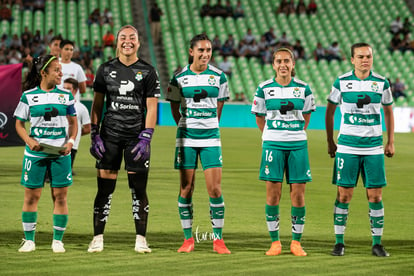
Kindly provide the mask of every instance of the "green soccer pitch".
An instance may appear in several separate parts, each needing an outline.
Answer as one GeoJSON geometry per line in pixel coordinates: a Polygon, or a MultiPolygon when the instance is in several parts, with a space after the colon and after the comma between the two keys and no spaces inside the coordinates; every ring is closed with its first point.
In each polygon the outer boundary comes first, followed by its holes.
{"type": "Polygon", "coordinates": [[[221,129],[224,161],[222,187],[226,208],[223,236],[227,246],[232,251],[232,255],[219,255],[214,252],[208,234],[212,232],[209,217],[209,204],[203,175],[200,169],[196,176],[196,186],[193,199],[194,207],[193,231],[197,233],[198,241],[192,254],[176,253],[183,240],[177,205],[179,186],[178,172],[173,169],[175,138],[175,127],[157,127],[152,142],[152,159],[148,188],[150,211],[147,239],[153,252],[144,256],[134,252],[135,234],[131,211],[131,197],[127,184],[125,171],[121,169],[112,203],[112,208],[105,232],[105,250],[100,253],[87,253],[87,248],[93,234],[92,225],[93,202],[96,191],[96,173],[93,159],[89,153],[89,137],[83,138],[76,160],[74,182],[68,193],[69,211],[69,223],[63,240],[66,250],[65,254],[53,254],[50,248],[52,239],[52,204],[49,186],[44,191],[40,200],[36,239],[36,251],[31,253],[17,253],[23,234],[21,220],[23,189],[19,183],[23,151],[23,147],[0,147],[0,275],[220,275],[411,275],[414,270],[414,226],[413,222],[414,198],[414,187],[412,180],[414,153],[414,134],[395,134],[396,155],[386,161],[388,185],[384,190],[385,224],[383,243],[392,256],[387,259],[371,256],[371,239],[365,190],[360,182],[352,200],[345,239],[346,245],[346,256],[334,257],[330,255],[334,242],[333,223],[333,206],[337,188],[331,184],[332,167],[333,161],[328,155],[324,131],[308,131],[310,159],[313,181],[307,185],[306,196],[307,215],[302,244],[307,253],[308,257],[296,257],[288,252],[291,238],[289,187],[284,184],[281,205],[280,233],[283,248],[281,256],[268,256],[264,254],[271,244],[265,221],[265,184],[257,179],[261,149],[259,129],[225,128],[221,129]]]}

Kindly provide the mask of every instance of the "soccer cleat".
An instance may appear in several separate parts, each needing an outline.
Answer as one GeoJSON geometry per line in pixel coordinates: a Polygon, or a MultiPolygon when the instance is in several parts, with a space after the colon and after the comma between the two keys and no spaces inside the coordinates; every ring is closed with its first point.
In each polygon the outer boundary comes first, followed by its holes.
{"type": "Polygon", "coordinates": [[[275,241],[273,242],[272,243],[271,247],[266,253],[266,255],[271,256],[273,256],[280,255],[282,250],[281,242],[279,241],[275,241]]]}
{"type": "Polygon", "coordinates": [[[290,247],[291,253],[296,256],[307,256],[307,254],[303,249],[299,241],[293,240],[292,241],[290,247]]]}
{"type": "Polygon", "coordinates": [[[25,253],[35,251],[35,245],[34,241],[30,240],[27,240],[23,239],[22,244],[22,245],[18,250],[18,252],[25,253]]]}
{"type": "Polygon", "coordinates": [[[182,245],[177,251],[178,252],[188,253],[193,251],[194,249],[194,238],[192,237],[188,239],[185,239],[183,244],[182,245]]]}
{"type": "Polygon", "coordinates": [[[95,235],[93,239],[89,245],[88,250],[86,250],[90,253],[99,252],[103,251],[104,247],[103,238],[103,234],[99,234],[101,235],[95,235]]]}
{"type": "Polygon", "coordinates": [[[384,248],[381,244],[375,244],[372,248],[372,253],[374,256],[381,257],[389,257],[390,255],[384,248]]]}
{"type": "Polygon", "coordinates": [[[345,250],[345,245],[342,243],[336,243],[331,253],[332,256],[344,256],[345,250]]]}
{"type": "Polygon", "coordinates": [[[53,252],[56,253],[65,253],[66,250],[65,250],[63,242],[59,240],[53,240],[52,245],[51,247],[53,252]]]}
{"type": "Polygon", "coordinates": [[[152,251],[148,246],[147,242],[145,237],[141,235],[136,235],[135,251],[139,253],[151,253],[152,251]]]}
{"type": "Polygon", "coordinates": [[[224,243],[223,239],[215,239],[213,242],[213,250],[217,252],[219,254],[231,254],[231,251],[229,250],[228,249],[224,243]]]}

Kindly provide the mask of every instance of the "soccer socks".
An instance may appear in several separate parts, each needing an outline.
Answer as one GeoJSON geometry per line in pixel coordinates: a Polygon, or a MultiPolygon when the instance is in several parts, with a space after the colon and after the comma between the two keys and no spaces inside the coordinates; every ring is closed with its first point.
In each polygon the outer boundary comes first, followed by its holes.
{"type": "Polygon", "coordinates": [[[334,214],[334,229],[336,241],[336,244],[340,243],[344,244],[344,237],[348,215],[349,203],[341,203],[337,200],[335,201],[334,214]]]}
{"type": "Polygon", "coordinates": [[[211,198],[210,196],[210,213],[211,221],[213,229],[214,239],[222,239],[222,229],[224,225],[224,212],[225,210],[223,198],[221,195],[220,197],[216,198],[211,198]]]}
{"type": "Polygon", "coordinates": [[[381,201],[377,203],[369,202],[369,214],[370,222],[372,237],[372,245],[381,244],[381,240],[383,232],[384,222],[384,209],[383,202],[381,201]]]}
{"type": "Polygon", "coordinates": [[[129,186],[131,191],[132,199],[132,212],[136,230],[136,235],[146,236],[146,232],[148,219],[149,207],[149,202],[146,191],[146,188],[148,176],[148,172],[143,172],[145,173],[128,174],[128,178],[129,186]]]}
{"type": "Polygon", "coordinates": [[[37,219],[37,212],[24,212],[23,210],[22,215],[22,222],[25,238],[27,240],[35,241],[35,234],[37,219]]]}
{"type": "Polygon", "coordinates": [[[192,236],[192,229],[193,215],[193,211],[192,198],[182,198],[180,195],[178,198],[178,207],[180,219],[184,234],[184,236],[186,240],[191,238],[192,236]]]}
{"type": "Polygon", "coordinates": [[[115,189],[116,181],[115,179],[107,179],[98,177],[97,180],[98,187],[98,191],[94,203],[94,211],[93,220],[94,232],[94,236],[99,235],[104,233],[104,229],[110,212],[112,195],[115,189]]]}
{"type": "Polygon", "coordinates": [[[53,214],[53,239],[61,241],[63,237],[64,232],[66,229],[67,224],[68,220],[68,215],[66,214],[53,214]]]}
{"type": "Polygon", "coordinates": [[[266,203],[265,211],[266,217],[266,221],[268,229],[272,242],[280,240],[279,239],[279,205],[274,206],[268,205],[266,203]]]}
{"type": "Polygon", "coordinates": [[[304,227],[305,221],[306,208],[304,207],[293,207],[292,205],[291,210],[292,230],[292,240],[294,240],[300,242],[302,235],[304,227]]]}

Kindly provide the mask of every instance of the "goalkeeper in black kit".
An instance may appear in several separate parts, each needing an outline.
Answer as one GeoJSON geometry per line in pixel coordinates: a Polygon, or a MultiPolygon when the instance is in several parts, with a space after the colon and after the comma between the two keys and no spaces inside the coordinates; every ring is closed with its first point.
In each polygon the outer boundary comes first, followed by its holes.
{"type": "Polygon", "coordinates": [[[146,240],[146,234],[149,203],[146,191],[150,162],[150,145],[157,119],[157,105],[160,92],[158,76],[155,69],[136,55],[140,44],[137,30],[132,25],[127,25],[120,28],[117,34],[116,41],[117,58],[104,63],[98,69],[94,83],[94,98],[91,113],[91,135],[92,143],[90,151],[96,160],[98,190],[95,198],[93,219],[94,237],[89,245],[88,252],[101,252],[104,247],[103,239],[104,229],[110,212],[112,197],[116,184],[119,169],[123,158],[128,176],[128,182],[132,197],[132,211],[136,232],[135,251],[139,253],[150,253],[151,251],[146,240]],[[106,111],[101,122],[105,96],[106,98],[106,111]]]}

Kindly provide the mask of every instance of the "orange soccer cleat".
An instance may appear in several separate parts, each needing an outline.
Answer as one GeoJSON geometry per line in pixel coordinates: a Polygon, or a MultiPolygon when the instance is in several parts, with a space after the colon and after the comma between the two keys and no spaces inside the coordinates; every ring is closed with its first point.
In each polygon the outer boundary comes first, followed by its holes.
{"type": "Polygon", "coordinates": [[[188,253],[194,250],[194,238],[192,237],[188,239],[185,239],[183,244],[182,245],[177,251],[177,252],[188,253]]]}
{"type": "Polygon", "coordinates": [[[229,250],[228,249],[224,243],[223,239],[217,239],[213,241],[213,250],[217,252],[219,254],[231,254],[231,251],[229,250]]]}
{"type": "Polygon", "coordinates": [[[270,256],[274,256],[279,255],[281,254],[282,250],[281,242],[279,241],[276,241],[272,242],[271,248],[266,252],[266,255],[270,256]]]}
{"type": "Polygon", "coordinates": [[[290,247],[291,253],[295,255],[296,256],[307,256],[307,254],[303,249],[299,241],[292,240],[290,247]]]}

